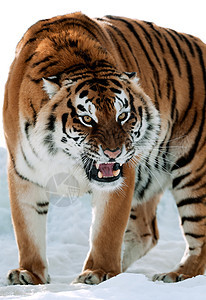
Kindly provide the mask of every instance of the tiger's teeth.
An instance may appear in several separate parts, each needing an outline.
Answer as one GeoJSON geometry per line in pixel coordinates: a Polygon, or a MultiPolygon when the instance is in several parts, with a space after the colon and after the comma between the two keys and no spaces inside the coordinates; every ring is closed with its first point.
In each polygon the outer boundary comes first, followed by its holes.
{"type": "Polygon", "coordinates": [[[124,165],[122,164],[121,162],[120,166],[124,165]]]}
{"type": "Polygon", "coordinates": [[[113,174],[115,177],[119,175],[120,171],[120,169],[113,171],[113,174]]]}
{"type": "Polygon", "coordinates": [[[96,163],[96,168],[99,169],[99,163],[96,163]]]}
{"type": "Polygon", "coordinates": [[[98,178],[100,178],[100,180],[103,176],[103,175],[100,170],[98,173],[98,178]]]}

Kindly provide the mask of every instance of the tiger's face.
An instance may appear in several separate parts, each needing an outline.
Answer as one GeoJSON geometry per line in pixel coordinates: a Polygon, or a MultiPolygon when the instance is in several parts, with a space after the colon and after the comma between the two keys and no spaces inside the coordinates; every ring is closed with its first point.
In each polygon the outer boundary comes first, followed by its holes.
{"type": "Polygon", "coordinates": [[[157,138],[159,129],[159,116],[157,111],[148,96],[147,97],[137,83],[137,79],[134,74],[127,74],[125,73],[120,76],[103,76],[95,78],[90,76],[83,79],[74,80],[65,78],[60,85],[55,76],[44,79],[44,88],[50,97],[49,108],[49,113],[46,119],[47,128],[50,129],[50,133],[45,136],[45,144],[51,153],[62,151],[74,160],[84,169],[87,177],[94,188],[113,189],[119,187],[123,181],[124,173],[124,164],[141,158],[141,154],[150,151],[157,138]]]}

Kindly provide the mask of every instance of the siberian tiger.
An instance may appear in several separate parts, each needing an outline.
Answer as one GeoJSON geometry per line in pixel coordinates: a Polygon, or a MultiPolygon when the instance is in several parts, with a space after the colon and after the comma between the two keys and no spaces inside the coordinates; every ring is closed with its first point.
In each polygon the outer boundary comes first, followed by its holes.
{"type": "Polygon", "coordinates": [[[171,190],[177,205],[187,246],[184,258],[177,269],[168,273],[154,275],[153,279],[168,282],[175,282],[204,273],[206,264],[206,45],[196,37],[159,27],[152,23],[120,17],[108,16],[102,18],[92,19],[80,13],[75,13],[40,21],[30,27],[18,45],[6,86],[4,108],[4,128],[9,154],[8,174],[12,216],[19,252],[19,268],[9,271],[8,280],[10,284],[40,284],[49,282],[48,270],[45,247],[45,235],[46,219],[49,203],[45,191],[48,178],[57,173],[65,172],[77,178],[82,193],[91,191],[93,196],[93,216],[90,238],[90,249],[82,271],[76,282],[91,284],[97,284],[124,271],[136,260],[145,254],[157,243],[158,235],[156,220],[156,208],[162,193],[167,188],[171,190]]]}

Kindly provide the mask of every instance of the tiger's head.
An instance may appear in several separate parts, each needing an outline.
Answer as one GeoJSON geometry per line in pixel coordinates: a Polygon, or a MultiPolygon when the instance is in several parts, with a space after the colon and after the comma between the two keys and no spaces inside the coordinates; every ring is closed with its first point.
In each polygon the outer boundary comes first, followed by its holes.
{"type": "Polygon", "coordinates": [[[43,78],[43,88],[49,96],[50,100],[46,106],[45,128],[44,143],[51,155],[53,155],[59,151],[62,151],[82,167],[93,188],[113,189],[119,187],[123,181],[124,175],[124,164],[140,159],[142,155],[149,152],[152,148],[158,136],[160,121],[158,112],[150,99],[143,91],[138,83],[138,79],[135,73],[123,73],[111,72],[105,73],[99,71],[94,74],[88,73],[81,76],[76,75],[72,77],[65,74],[60,78],[57,76],[51,76],[47,78],[43,78]]]}

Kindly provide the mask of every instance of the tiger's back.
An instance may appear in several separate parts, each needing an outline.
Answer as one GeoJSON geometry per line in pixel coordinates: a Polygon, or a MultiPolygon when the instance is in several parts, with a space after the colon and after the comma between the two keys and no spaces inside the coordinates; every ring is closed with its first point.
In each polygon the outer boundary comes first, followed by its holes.
{"type": "MultiPolygon", "coordinates": [[[[95,19],[91,19],[80,13],[76,13],[40,21],[29,28],[17,47],[15,60],[12,65],[6,88],[4,107],[4,129],[10,157],[10,193],[14,223],[19,221],[14,211],[21,211],[18,198],[15,191],[18,186],[37,185],[41,194],[47,178],[52,171],[65,171],[65,165],[60,168],[63,155],[59,150],[60,140],[57,144],[58,135],[63,134],[61,145],[66,153],[65,143],[70,141],[81,148],[86,140],[90,146],[93,162],[81,153],[81,159],[86,165],[79,174],[81,184],[86,188],[88,182],[83,179],[84,168],[90,182],[92,177],[106,188],[107,176],[111,179],[110,185],[123,178],[127,184],[123,187],[124,193],[128,195],[127,204],[124,195],[120,197],[125,206],[122,212],[122,226],[109,237],[104,235],[101,229],[105,226],[109,229],[108,214],[105,214],[100,225],[94,217],[91,249],[84,267],[85,272],[79,278],[80,282],[97,283],[120,272],[120,249],[124,234],[125,250],[122,265],[123,271],[136,259],[142,256],[157,242],[158,236],[155,212],[160,196],[165,188],[171,188],[178,207],[189,249],[188,259],[175,272],[156,276],[155,279],[170,281],[180,280],[205,272],[205,225],[206,211],[205,207],[206,183],[206,75],[206,45],[197,38],[168,29],[159,27],[152,23],[111,16],[95,19]],[[117,165],[100,162],[100,167],[97,159],[98,147],[105,156],[109,156],[111,161],[115,161],[117,165]],[[116,119],[118,126],[106,117],[119,109],[116,119]],[[122,163],[120,159],[126,149],[129,158],[122,163]],[[83,118],[87,107],[89,112],[88,124],[83,118]],[[113,240],[117,240],[113,252],[108,249],[113,240]],[[106,254],[101,262],[98,257],[101,251],[106,254]],[[103,120],[102,130],[98,127],[97,120],[103,120]],[[90,132],[88,128],[82,128],[82,123],[88,127],[97,128],[90,132]],[[112,267],[112,258],[117,257],[116,265],[112,267]],[[105,241],[105,248],[103,252],[101,240],[105,241]],[[104,270],[96,275],[96,269],[104,270]],[[63,104],[63,98],[67,100],[67,104],[63,104]],[[132,201],[132,211],[128,221],[132,201]],[[34,170],[40,171],[38,177],[34,170]],[[68,115],[72,118],[69,124],[68,115]],[[70,126],[69,133],[65,129],[70,126]],[[129,159],[133,167],[129,166],[129,159]],[[101,98],[96,98],[97,93],[101,98]],[[41,163],[48,160],[47,164],[41,163]],[[91,169],[93,173],[89,175],[91,169]]],[[[20,266],[30,272],[28,282],[45,282],[46,276],[42,269],[47,270],[45,258],[40,257],[37,265],[43,265],[40,272],[36,267],[30,267],[30,261],[25,262],[22,254],[20,266]],[[32,277],[37,273],[38,280],[32,277]]],[[[94,192],[94,199],[119,199],[118,190],[107,195],[101,192],[101,197],[94,192]]],[[[47,211],[47,199],[39,203],[34,199],[36,209],[42,218],[44,203],[47,211]]],[[[30,241],[25,231],[25,237],[18,242],[21,253],[25,252],[25,240],[39,244],[35,239],[30,241]]],[[[14,282],[11,276],[21,278],[21,270],[10,273],[10,283],[14,282]]],[[[118,210],[117,205],[110,206],[115,218],[118,210]]],[[[96,203],[100,210],[97,214],[104,214],[104,209],[96,203]]],[[[20,229],[15,225],[17,237],[20,229]]]]}

